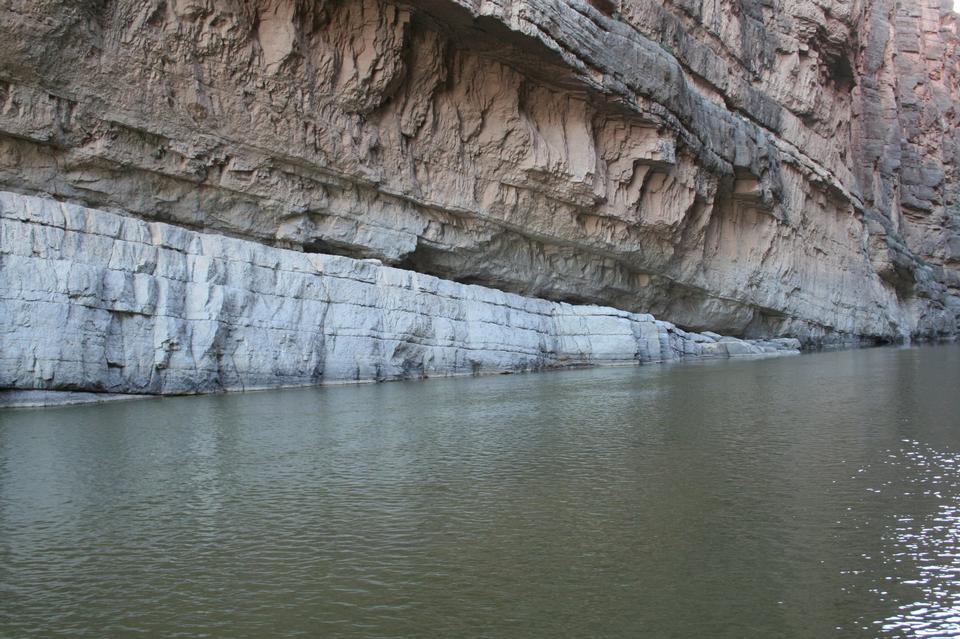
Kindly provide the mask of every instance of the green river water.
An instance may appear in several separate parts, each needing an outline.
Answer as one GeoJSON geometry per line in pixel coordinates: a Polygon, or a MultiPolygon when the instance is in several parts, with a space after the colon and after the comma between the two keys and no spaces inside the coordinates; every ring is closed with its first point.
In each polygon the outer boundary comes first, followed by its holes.
{"type": "Polygon", "coordinates": [[[831,352],[775,359],[727,361],[319,388],[0,412],[0,637],[673,637],[951,637],[960,635],[960,345],[831,352]]]}

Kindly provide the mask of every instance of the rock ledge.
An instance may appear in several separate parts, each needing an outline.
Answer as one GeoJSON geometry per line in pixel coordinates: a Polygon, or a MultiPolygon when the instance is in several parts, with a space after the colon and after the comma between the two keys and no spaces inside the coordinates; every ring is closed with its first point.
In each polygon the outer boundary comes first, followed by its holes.
{"type": "Polygon", "coordinates": [[[0,191],[0,389],[139,394],[185,394],[354,381],[537,370],[578,365],[642,363],[691,358],[796,354],[801,344],[796,339],[742,340],[710,333],[691,333],[647,315],[600,306],[551,302],[380,265],[374,261],[288,250],[37,197],[0,191]]]}

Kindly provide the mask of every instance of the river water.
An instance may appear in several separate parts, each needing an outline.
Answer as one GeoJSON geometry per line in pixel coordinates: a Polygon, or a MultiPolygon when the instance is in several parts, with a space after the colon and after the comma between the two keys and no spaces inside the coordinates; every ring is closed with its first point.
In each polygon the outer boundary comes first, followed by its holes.
{"type": "Polygon", "coordinates": [[[693,637],[945,637],[960,635],[960,345],[828,352],[781,359],[725,361],[322,388],[0,412],[0,637],[693,637]]]}

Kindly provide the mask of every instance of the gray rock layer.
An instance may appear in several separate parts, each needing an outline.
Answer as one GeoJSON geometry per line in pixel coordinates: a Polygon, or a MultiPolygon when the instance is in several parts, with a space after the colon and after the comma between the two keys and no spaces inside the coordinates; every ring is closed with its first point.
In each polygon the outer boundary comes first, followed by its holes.
{"type": "Polygon", "coordinates": [[[654,315],[694,330],[710,329],[740,336],[792,335],[810,343],[865,339],[890,340],[957,335],[960,310],[960,127],[957,19],[944,0],[138,0],[7,0],[0,4],[0,189],[41,195],[277,246],[381,260],[390,265],[555,301],[601,304],[654,315]]]}
{"type": "Polygon", "coordinates": [[[530,298],[381,265],[377,261],[297,252],[37,197],[0,192],[0,389],[36,389],[122,393],[192,393],[355,380],[378,380],[503,371],[522,371],[574,365],[640,363],[684,358],[797,353],[798,340],[745,341],[712,334],[690,333],[649,316],[600,306],[581,306],[530,298]]]}

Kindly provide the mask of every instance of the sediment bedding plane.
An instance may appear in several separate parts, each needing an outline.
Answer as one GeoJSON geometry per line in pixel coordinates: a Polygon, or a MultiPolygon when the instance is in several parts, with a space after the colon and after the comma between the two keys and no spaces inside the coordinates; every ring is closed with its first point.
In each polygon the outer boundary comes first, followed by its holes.
{"type": "MultiPolygon", "coordinates": [[[[377,261],[270,248],[259,243],[210,234],[35,197],[0,193],[0,340],[0,388],[139,394],[173,394],[241,390],[342,381],[382,380],[492,372],[517,372],[579,365],[641,363],[685,358],[798,353],[798,339],[744,340],[712,334],[689,333],[653,317],[605,307],[551,302],[383,266],[377,261]]],[[[5,399],[16,402],[16,392],[5,399]]]]}
{"type": "Polygon", "coordinates": [[[793,351],[805,346],[955,337],[960,329],[960,79],[956,17],[946,0],[900,3],[889,0],[508,0],[229,0],[10,1],[0,9],[0,389],[181,394],[315,383],[793,351]]]}

